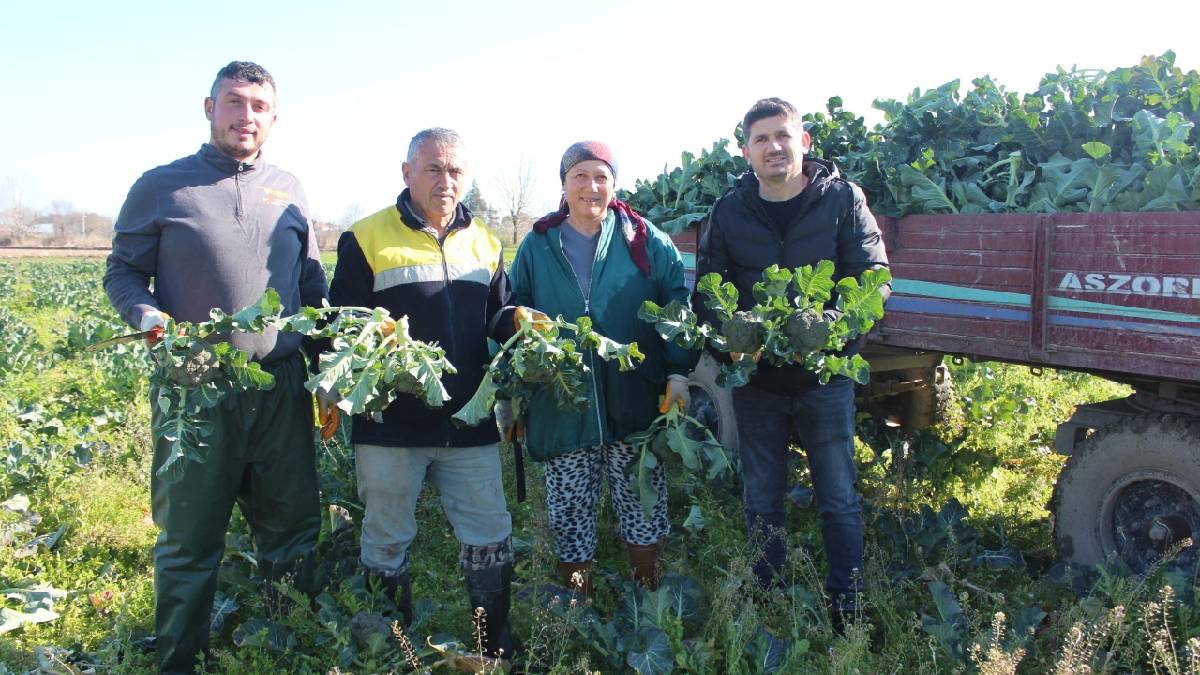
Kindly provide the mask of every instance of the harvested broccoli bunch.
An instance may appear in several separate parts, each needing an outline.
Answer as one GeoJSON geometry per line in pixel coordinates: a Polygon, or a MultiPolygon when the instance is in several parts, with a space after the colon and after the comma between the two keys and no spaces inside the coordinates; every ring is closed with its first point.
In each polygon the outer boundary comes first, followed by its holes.
{"type": "Polygon", "coordinates": [[[385,386],[389,386],[398,393],[410,394],[415,396],[422,397],[425,390],[422,382],[413,374],[407,371],[398,371],[390,382],[384,382],[385,386]]]}
{"type": "Polygon", "coordinates": [[[763,347],[764,328],[761,322],[757,320],[752,312],[746,311],[737,311],[728,319],[723,322],[721,328],[721,333],[725,338],[727,351],[748,354],[756,353],[763,347]]]}
{"type": "MultiPolygon", "coordinates": [[[[532,349],[514,349],[512,352],[511,365],[519,379],[531,384],[543,384],[551,382],[554,378],[557,370],[555,360],[561,361],[563,358],[555,359],[553,354],[547,351],[536,351],[532,349]]],[[[567,356],[559,352],[559,356],[567,356]]]]}
{"type": "Polygon", "coordinates": [[[169,368],[169,376],[172,381],[180,386],[195,388],[212,381],[218,373],[220,365],[216,355],[209,346],[195,340],[180,364],[169,368]]]}
{"type": "Polygon", "coordinates": [[[821,313],[811,308],[795,311],[789,316],[784,329],[794,352],[798,354],[806,354],[824,349],[828,342],[831,331],[831,325],[821,313]]]}
{"type": "Polygon", "coordinates": [[[587,404],[590,389],[587,375],[589,369],[584,360],[584,352],[590,352],[600,359],[615,361],[622,372],[632,369],[644,358],[635,343],[625,344],[618,343],[593,331],[590,316],[579,317],[574,324],[559,318],[542,322],[540,327],[524,322],[512,337],[504,343],[489,365],[487,373],[471,398],[452,418],[457,425],[473,426],[491,418],[495,399],[511,400],[514,413],[520,415],[534,395],[540,391],[548,391],[561,410],[571,411],[580,409],[587,404]],[[574,339],[563,338],[562,331],[573,333],[574,339]]]}

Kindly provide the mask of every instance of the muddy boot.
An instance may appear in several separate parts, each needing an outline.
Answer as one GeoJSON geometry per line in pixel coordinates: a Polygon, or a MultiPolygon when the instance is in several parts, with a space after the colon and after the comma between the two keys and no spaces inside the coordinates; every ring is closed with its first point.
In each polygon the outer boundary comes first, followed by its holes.
{"type": "Polygon", "coordinates": [[[393,574],[383,574],[369,570],[368,583],[378,584],[385,597],[394,603],[402,626],[406,627],[410,626],[413,619],[413,605],[411,585],[411,574],[406,565],[403,571],[393,574]]]}
{"type": "Polygon", "coordinates": [[[482,644],[485,655],[511,661],[517,651],[517,645],[510,631],[509,616],[512,570],[512,562],[507,562],[490,568],[464,571],[470,606],[482,634],[482,644]]]}
{"type": "Polygon", "coordinates": [[[626,543],[631,571],[631,576],[634,582],[639,584],[651,592],[657,590],[662,574],[662,568],[660,560],[660,556],[664,541],[649,545],[639,545],[626,543]]]}
{"type": "Polygon", "coordinates": [[[579,593],[590,599],[592,595],[592,571],[593,561],[590,560],[576,563],[559,561],[557,569],[560,582],[564,587],[579,593]]]}

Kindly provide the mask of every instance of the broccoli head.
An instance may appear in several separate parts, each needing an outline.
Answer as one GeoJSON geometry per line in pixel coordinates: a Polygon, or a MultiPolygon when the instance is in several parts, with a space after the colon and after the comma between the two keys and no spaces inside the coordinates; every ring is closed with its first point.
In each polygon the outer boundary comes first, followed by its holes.
{"type": "Polygon", "coordinates": [[[520,376],[523,381],[532,384],[543,384],[551,382],[554,378],[556,370],[554,366],[549,360],[546,355],[538,355],[533,358],[526,358],[521,360],[520,376]]]}
{"type": "Polygon", "coordinates": [[[392,389],[398,392],[411,394],[421,396],[424,394],[424,389],[419,380],[412,373],[402,370],[397,370],[393,379],[389,384],[392,389]]]}
{"type": "Polygon", "coordinates": [[[827,344],[830,334],[830,324],[820,312],[808,308],[793,312],[789,317],[784,328],[784,332],[788,338],[794,353],[801,354],[806,354],[823,349],[827,344]]]}
{"type": "Polygon", "coordinates": [[[721,326],[721,333],[725,338],[727,351],[748,354],[757,352],[763,347],[764,327],[750,311],[738,311],[733,314],[731,318],[723,322],[721,326]]]}
{"type": "Polygon", "coordinates": [[[219,363],[214,352],[206,345],[195,344],[189,350],[182,363],[170,369],[170,379],[180,386],[195,388],[213,380],[219,371],[219,363]]]}

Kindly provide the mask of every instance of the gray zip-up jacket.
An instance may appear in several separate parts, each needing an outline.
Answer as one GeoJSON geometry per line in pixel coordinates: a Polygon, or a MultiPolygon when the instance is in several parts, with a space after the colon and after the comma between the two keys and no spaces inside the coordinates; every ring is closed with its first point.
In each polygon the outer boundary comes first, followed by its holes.
{"type": "MultiPolygon", "coordinates": [[[[148,171],[133,185],[114,225],[113,245],[103,282],[110,301],[127,323],[138,328],[144,313],[158,308],[178,320],[205,321],[213,307],[232,313],[257,301],[268,286],[279,292],[285,315],[298,311],[300,306],[320,306],[328,291],[302,186],[293,175],[263,161],[261,153],[253,163],[240,163],[207,143],[196,154],[148,171]]],[[[273,362],[298,350],[302,337],[293,333],[278,335],[271,329],[263,335],[234,334],[231,342],[261,362],[273,362]]]]}

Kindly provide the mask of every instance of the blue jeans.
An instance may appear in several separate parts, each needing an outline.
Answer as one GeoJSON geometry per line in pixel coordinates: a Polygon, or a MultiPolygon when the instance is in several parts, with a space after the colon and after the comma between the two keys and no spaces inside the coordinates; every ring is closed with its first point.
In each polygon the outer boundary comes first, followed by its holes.
{"type": "Polygon", "coordinates": [[[837,378],[826,385],[814,387],[794,396],[777,395],[747,385],[733,390],[732,398],[737,419],[742,470],[744,510],[755,561],[753,571],[759,583],[766,589],[776,584],[786,557],[786,521],[785,498],[788,474],[789,441],[794,433],[806,455],[822,525],[822,537],[829,569],[825,589],[836,602],[851,601],[857,590],[863,562],[863,532],[861,502],[855,487],[856,473],[853,457],[855,431],[854,386],[849,379],[837,378]]]}

